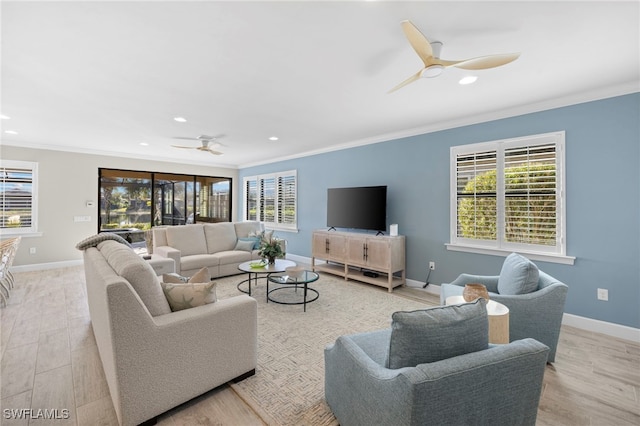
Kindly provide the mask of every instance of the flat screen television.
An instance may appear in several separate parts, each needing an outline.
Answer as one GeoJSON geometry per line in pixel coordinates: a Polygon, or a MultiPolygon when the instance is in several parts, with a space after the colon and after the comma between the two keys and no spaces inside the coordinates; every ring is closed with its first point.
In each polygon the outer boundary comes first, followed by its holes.
{"type": "Polygon", "coordinates": [[[329,188],[327,198],[327,226],[330,228],[351,228],[369,230],[386,231],[386,204],[387,186],[370,186],[366,187],[329,188]]]}

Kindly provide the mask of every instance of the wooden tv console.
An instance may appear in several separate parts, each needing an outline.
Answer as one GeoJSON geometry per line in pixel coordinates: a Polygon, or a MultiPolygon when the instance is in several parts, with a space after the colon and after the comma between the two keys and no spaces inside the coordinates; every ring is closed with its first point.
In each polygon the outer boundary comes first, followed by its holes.
{"type": "Polygon", "coordinates": [[[387,288],[390,293],[395,287],[404,285],[406,281],[405,260],[405,236],[372,235],[368,234],[318,230],[313,232],[312,239],[312,271],[321,271],[341,276],[346,279],[351,279],[373,284],[387,288]]]}

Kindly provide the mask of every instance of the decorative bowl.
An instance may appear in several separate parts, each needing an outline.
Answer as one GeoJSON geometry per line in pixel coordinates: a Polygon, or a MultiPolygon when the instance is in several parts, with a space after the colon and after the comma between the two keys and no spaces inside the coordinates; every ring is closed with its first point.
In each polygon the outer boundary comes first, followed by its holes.
{"type": "Polygon", "coordinates": [[[463,297],[466,302],[471,302],[479,298],[483,298],[489,301],[489,295],[485,285],[477,283],[471,283],[465,285],[463,292],[463,297]]]}

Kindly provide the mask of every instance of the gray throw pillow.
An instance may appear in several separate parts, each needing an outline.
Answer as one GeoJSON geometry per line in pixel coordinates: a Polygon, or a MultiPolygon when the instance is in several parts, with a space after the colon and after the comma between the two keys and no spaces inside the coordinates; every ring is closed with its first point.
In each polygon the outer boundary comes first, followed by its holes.
{"type": "Polygon", "coordinates": [[[471,303],[438,307],[408,312],[396,312],[392,314],[392,326],[387,368],[394,369],[406,367],[412,367],[486,349],[488,348],[488,320],[485,300],[481,298],[471,303]]]}
{"type": "Polygon", "coordinates": [[[537,290],[539,279],[539,271],[536,265],[528,259],[516,253],[511,253],[504,261],[498,280],[497,288],[499,294],[511,295],[526,294],[537,290]]]}

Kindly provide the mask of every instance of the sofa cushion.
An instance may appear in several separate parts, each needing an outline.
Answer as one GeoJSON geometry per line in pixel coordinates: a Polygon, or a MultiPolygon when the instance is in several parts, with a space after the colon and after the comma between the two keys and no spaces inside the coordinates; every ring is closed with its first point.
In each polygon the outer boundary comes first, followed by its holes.
{"type": "Polygon", "coordinates": [[[207,247],[207,251],[201,252],[211,254],[228,250],[233,250],[236,244],[237,240],[233,223],[226,222],[222,223],[208,224],[204,225],[204,231],[207,247]]]}
{"type": "Polygon", "coordinates": [[[161,285],[172,311],[176,311],[216,302],[216,283],[211,281],[208,269],[203,268],[195,274],[185,283],[178,277],[167,274],[163,275],[163,281],[161,285]]]}
{"type": "Polygon", "coordinates": [[[486,300],[478,299],[472,303],[457,305],[443,306],[408,312],[396,312],[392,314],[392,326],[388,357],[386,366],[391,369],[416,366],[423,363],[430,363],[464,354],[483,350],[488,348],[488,319],[486,309],[486,300]]]}
{"type": "Polygon", "coordinates": [[[76,245],[76,249],[81,250],[85,250],[91,247],[95,247],[101,242],[109,240],[113,240],[129,247],[131,247],[131,244],[119,235],[111,232],[101,232],[101,233],[91,236],[81,241],[76,245]]]}
{"type": "Polygon", "coordinates": [[[215,257],[219,260],[219,264],[222,265],[241,263],[252,259],[251,252],[235,250],[231,251],[225,251],[210,255],[215,257]]]}
{"type": "Polygon", "coordinates": [[[219,259],[213,255],[207,254],[199,254],[185,257],[181,257],[181,270],[185,271],[190,270],[199,269],[205,267],[215,267],[219,265],[219,259]]]}
{"type": "Polygon", "coordinates": [[[196,254],[202,254],[207,253],[207,246],[204,232],[202,224],[194,224],[190,225],[174,226],[166,228],[166,235],[168,245],[180,251],[182,256],[186,256],[196,254]]]}
{"type": "Polygon", "coordinates": [[[528,259],[516,253],[511,253],[504,261],[498,280],[497,288],[499,294],[514,295],[530,293],[537,290],[539,278],[539,271],[536,265],[528,259]]]}
{"type": "Polygon", "coordinates": [[[113,240],[101,242],[97,247],[101,253],[114,271],[129,282],[145,305],[152,316],[156,316],[166,314],[172,312],[162,290],[158,277],[150,264],[139,256],[130,248],[113,240]]]}
{"type": "Polygon", "coordinates": [[[245,222],[238,222],[234,223],[237,238],[242,238],[249,237],[251,232],[255,235],[259,233],[262,229],[262,223],[255,221],[249,221],[245,222]]]}

